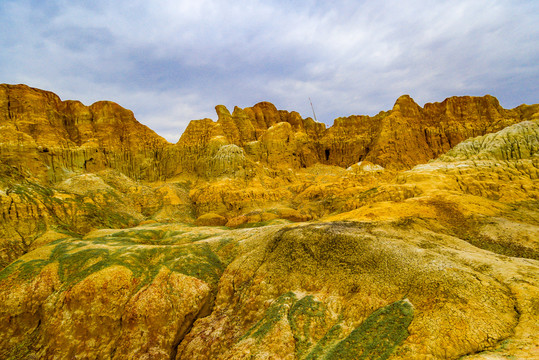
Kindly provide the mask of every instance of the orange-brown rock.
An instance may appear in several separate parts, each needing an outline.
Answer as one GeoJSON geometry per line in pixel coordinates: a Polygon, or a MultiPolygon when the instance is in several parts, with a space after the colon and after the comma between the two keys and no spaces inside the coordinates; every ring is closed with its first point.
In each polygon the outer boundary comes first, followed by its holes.
{"type": "Polygon", "coordinates": [[[364,116],[360,117],[354,116],[336,119],[334,124],[321,139],[324,156],[320,156],[320,162],[346,167],[363,160],[367,160],[383,167],[393,169],[405,169],[438,157],[460,142],[468,138],[498,131],[509,125],[530,119],[539,111],[539,106],[522,106],[512,110],[506,110],[501,107],[496,99],[491,96],[479,97],[451,97],[440,103],[428,103],[422,108],[407,95],[399,97],[391,111],[381,113],[373,117],[364,116]]]}
{"type": "Polygon", "coordinates": [[[3,305],[0,311],[0,357],[18,359],[35,357],[43,359],[80,357],[125,359],[130,358],[169,359],[197,316],[207,313],[211,304],[211,291],[221,271],[220,263],[212,263],[215,256],[209,248],[202,250],[198,247],[166,247],[151,245],[131,245],[129,252],[103,239],[103,246],[99,249],[93,248],[92,241],[71,242],[46,246],[33,255],[34,272],[30,283],[20,282],[20,269],[0,280],[5,285],[0,291],[0,299],[3,305]],[[197,268],[199,259],[206,263],[203,271],[197,268]],[[190,257],[195,262],[185,261],[184,255],[190,257]],[[86,256],[92,254],[91,259],[86,256]]]}
{"type": "Polygon", "coordinates": [[[388,169],[405,169],[437,157],[465,139],[497,131],[509,125],[538,116],[539,105],[523,105],[512,110],[504,110],[494,97],[452,97],[440,103],[427,104],[422,108],[408,96],[399,97],[392,110],[373,116],[352,116],[337,119],[330,128],[309,118],[304,119],[296,112],[279,110],[266,101],[244,109],[236,107],[232,114],[222,105],[215,107],[219,120],[204,119],[191,122],[177,144],[173,146],[136,120],[131,112],[112,102],[98,102],[88,107],[76,101],[62,101],[53,93],[24,86],[2,84],[0,88],[0,156],[5,163],[28,169],[43,180],[57,181],[65,178],[70,172],[97,171],[107,168],[116,169],[133,178],[150,180],[165,179],[176,175],[215,178],[224,176],[249,177],[261,170],[254,164],[261,163],[275,170],[306,168],[317,163],[347,167],[365,160],[388,169]],[[244,161],[224,164],[228,171],[222,171],[223,161],[221,154],[231,145],[237,146],[237,152],[243,151],[244,161]]]}
{"type": "Polygon", "coordinates": [[[216,107],[218,118],[217,123],[207,119],[191,122],[177,145],[190,156],[191,161],[185,161],[186,169],[193,170],[219,149],[219,145],[232,144],[242,147],[249,159],[265,163],[274,168],[303,168],[319,163],[348,167],[356,163],[366,160],[383,167],[393,169],[406,169],[435,158],[465,139],[498,131],[509,125],[538,117],[539,105],[523,105],[512,110],[503,109],[495,98],[489,95],[482,97],[451,97],[440,103],[428,103],[422,108],[406,95],[397,100],[392,110],[373,116],[353,116],[335,119],[333,126],[329,128],[308,118],[303,120],[297,113],[277,110],[272,104],[264,102],[245,109],[235,108],[232,114],[222,105],[216,107]]]}
{"type": "Polygon", "coordinates": [[[483,97],[455,97],[449,98],[440,103],[431,103],[425,104],[424,108],[419,107],[409,96],[403,96],[398,99],[392,111],[381,122],[381,126],[375,142],[370,148],[370,152],[366,159],[383,166],[397,169],[408,168],[435,158],[446,152],[454,146],[466,139],[498,131],[510,125],[529,119],[539,111],[539,106],[522,106],[512,110],[506,110],[502,108],[494,97],[488,95],[483,97]]]}
{"type": "Polygon", "coordinates": [[[314,164],[318,158],[312,141],[318,137],[325,129],[324,124],[316,123],[310,118],[302,119],[298,113],[281,110],[277,110],[272,103],[262,102],[250,108],[241,109],[236,107],[232,115],[222,104],[215,107],[219,119],[215,123],[211,119],[195,120],[190,123],[181,137],[177,145],[183,155],[181,163],[183,171],[194,172],[200,175],[207,175],[206,164],[212,157],[216,156],[222,146],[235,145],[243,149],[247,158],[254,162],[262,162],[276,168],[293,166],[295,168],[314,164]]]}
{"type": "Polygon", "coordinates": [[[22,169],[26,168],[44,180],[56,181],[65,178],[66,173],[73,171],[86,171],[93,172],[109,168],[117,169],[134,178],[158,179],[165,176],[167,157],[167,142],[150,129],[136,121],[132,112],[112,102],[104,101],[98,102],[88,107],[77,101],[61,101],[56,94],[22,85],[11,85],[1,84],[0,89],[0,155],[3,161],[22,169]]]}

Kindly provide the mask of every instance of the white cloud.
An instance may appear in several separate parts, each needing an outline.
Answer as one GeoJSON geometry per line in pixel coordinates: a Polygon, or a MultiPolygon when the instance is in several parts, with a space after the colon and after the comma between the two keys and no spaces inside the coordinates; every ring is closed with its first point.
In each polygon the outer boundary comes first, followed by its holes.
{"type": "Polygon", "coordinates": [[[408,93],[420,103],[443,100],[446,96],[491,94],[499,97],[503,106],[512,107],[521,102],[538,103],[536,80],[539,74],[539,4],[533,1],[497,1],[475,0],[435,1],[297,1],[179,1],[175,0],[143,1],[98,1],[87,3],[68,1],[34,2],[29,0],[9,1],[0,4],[0,20],[12,31],[0,33],[0,82],[23,83],[59,92],[86,102],[109,98],[133,110],[137,118],[173,141],[191,118],[213,117],[213,107],[217,104],[248,106],[263,100],[272,101],[279,107],[298,111],[304,116],[311,116],[308,96],[313,99],[318,118],[330,123],[335,117],[353,114],[372,114],[391,108],[398,95],[408,93]]]}

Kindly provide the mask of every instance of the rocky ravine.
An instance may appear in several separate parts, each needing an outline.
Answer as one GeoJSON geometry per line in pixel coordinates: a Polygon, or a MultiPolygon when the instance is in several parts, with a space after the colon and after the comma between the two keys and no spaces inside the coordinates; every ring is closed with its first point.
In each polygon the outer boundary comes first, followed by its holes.
{"type": "Polygon", "coordinates": [[[60,101],[54,94],[21,86],[2,85],[7,98],[2,107],[0,159],[1,250],[0,295],[0,359],[138,358],[149,359],[530,359],[539,357],[539,117],[537,104],[504,111],[494,98],[452,98],[420,108],[408,97],[400,97],[393,109],[373,117],[338,118],[331,128],[263,103],[231,113],[217,106],[219,121],[194,120],[176,145],[169,144],[135,120],[130,112],[112,103],[98,103],[86,108],[80,103],[60,101]],[[95,151],[94,161],[84,164],[95,151]]]}

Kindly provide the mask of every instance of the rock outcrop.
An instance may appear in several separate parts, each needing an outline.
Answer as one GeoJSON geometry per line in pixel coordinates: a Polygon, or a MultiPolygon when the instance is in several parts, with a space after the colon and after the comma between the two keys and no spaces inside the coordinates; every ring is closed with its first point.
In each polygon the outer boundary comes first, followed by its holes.
{"type": "Polygon", "coordinates": [[[0,89],[0,156],[3,162],[21,169],[27,169],[43,181],[61,181],[72,172],[93,172],[109,168],[116,169],[131,177],[155,180],[165,177],[167,166],[167,142],[150,129],[136,121],[132,112],[112,102],[100,101],[88,107],[77,101],[62,101],[53,93],[28,87],[24,85],[9,85],[1,84],[0,89]]]}
{"type": "Polygon", "coordinates": [[[145,226],[123,231],[96,232],[83,239],[67,239],[47,245],[24,256],[0,273],[0,298],[4,305],[0,311],[0,355],[6,358],[68,358],[73,355],[119,359],[129,357],[167,359],[238,359],[274,357],[296,359],[356,359],[358,354],[377,359],[456,359],[468,354],[487,354],[495,348],[496,353],[532,359],[536,350],[537,312],[534,301],[539,292],[536,274],[539,268],[535,261],[500,256],[474,247],[457,237],[431,230],[420,222],[387,221],[318,223],[307,225],[279,225],[253,229],[232,230],[184,227],[177,225],[145,226]]]}
{"type": "Polygon", "coordinates": [[[526,121],[505,128],[499,132],[471,139],[461,143],[440,157],[440,161],[469,160],[500,160],[504,161],[511,160],[530,159],[539,154],[539,116],[536,120],[526,121]]]}
{"type": "Polygon", "coordinates": [[[29,171],[44,181],[53,182],[60,181],[74,173],[99,171],[108,168],[116,169],[133,178],[154,181],[188,174],[209,179],[223,176],[250,177],[261,171],[255,164],[260,163],[274,170],[307,168],[318,163],[346,167],[365,160],[388,169],[407,169],[437,157],[465,139],[498,131],[509,125],[538,117],[539,105],[523,105],[512,110],[503,109],[494,97],[452,97],[440,103],[427,104],[422,108],[408,96],[399,97],[391,111],[382,112],[374,117],[353,115],[346,118],[338,118],[330,128],[309,118],[303,119],[298,113],[279,110],[271,103],[263,102],[244,109],[236,107],[231,114],[222,104],[216,107],[218,120],[205,119],[192,121],[176,145],[170,144],[135,119],[132,112],[112,102],[100,101],[88,107],[77,101],[62,101],[55,94],[23,85],[11,85],[1,84],[0,89],[0,157],[3,162],[29,171]],[[223,153],[230,152],[231,144],[242,150],[246,160],[224,165],[223,153]]]}
{"type": "Polygon", "coordinates": [[[34,254],[29,267],[21,271],[20,262],[5,270],[2,276],[3,285],[0,296],[3,305],[0,315],[0,331],[3,335],[0,347],[0,357],[5,358],[26,358],[30,355],[41,359],[78,357],[109,358],[123,359],[130,358],[140,358],[169,359],[197,316],[206,315],[211,306],[212,298],[211,294],[222,271],[222,265],[209,246],[173,246],[151,245],[151,237],[160,234],[152,230],[140,234],[143,244],[134,244],[119,233],[110,238],[95,238],[88,240],[58,242],[44,247],[34,254]],[[19,283],[20,277],[33,277],[29,283],[19,283]],[[150,235],[150,239],[143,240],[145,236],[150,235]]]}
{"type": "Polygon", "coordinates": [[[396,102],[392,110],[373,116],[353,116],[335,119],[333,126],[327,129],[323,124],[317,123],[310,118],[302,119],[297,113],[277,110],[271,103],[260,103],[251,108],[240,109],[236,107],[232,114],[223,106],[216,106],[218,117],[217,123],[207,119],[191,122],[177,145],[191,156],[189,170],[194,170],[204,156],[213,155],[222,144],[233,144],[244,148],[245,153],[254,161],[265,163],[273,168],[304,168],[319,163],[347,167],[365,160],[386,168],[400,170],[409,168],[440,156],[465,139],[498,131],[510,125],[539,117],[539,106],[524,105],[512,110],[503,109],[495,98],[488,95],[484,97],[452,97],[440,103],[430,103],[421,108],[408,96],[402,96],[396,102]]]}
{"type": "Polygon", "coordinates": [[[367,358],[386,359],[394,350],[397,358],[453,358],[481,350],[509,336],[518,319],[510,292],[494,278],[479,273],[440,254],[433,248],[444,247],[444,241],[418,235],[422,230],[399,232],[401,239],[395,238],[395,228],[388,224],[364,223],[323,223],[282,229],[266,240],[265,245],[239,258],[228,267],[221,280],[214,311],[209,317],[200,319],[178,349],[178,359],[236,359],[261,358],[267,352],[281,358],[357,359],[360,353],[367,358]],[[428,250],[418,250],[418,242],[430,243],[434,247],[428,250]]]}
{"type": "Polygon", "coordinates": [[[68,236],[81,236],[96,228],[117,227],[130,227],[150,218],[154,221],[176,221],[190,223],[194,222],[195,210],[189,196],[189,184],[177,183],[143,185],[116,171],[106,170],[93,174],[89,173],[73,176],[59,183],[53,188],[41,185],[24,177],[13,168],[6,165],[0,165],[0,215],[0,269],[23,254],[47,243],[68,236]]]}

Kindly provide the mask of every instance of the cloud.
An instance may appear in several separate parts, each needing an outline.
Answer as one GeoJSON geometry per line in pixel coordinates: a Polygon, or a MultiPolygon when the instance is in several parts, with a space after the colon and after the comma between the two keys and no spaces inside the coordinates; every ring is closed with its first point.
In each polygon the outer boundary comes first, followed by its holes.
{"type": "Polygon", "coordinates": [[[313,100],[318,119],[330,124],[335,117],[353,114],[372,114],[391,108],[398,95],[408,93],[420,103],[439,101],[451,95],[483,95],[487,93],[497,96],[505,107],[513,107],[522,102],[537,103],[539,64],[539,7],[538,2],[469,0],[439,1],[315,1],[202,0],[198,1],[158,0],[153,2],[133,0],[83,2],[60,0],[52,1],[8,0],[0,3],[0,21],[11,30],[0,34],[0,82],[23,83],[57,92],[61,97],[79,99],[86,103],[104,99],[113,100],[134,111],[138,120],[175,142],[190,119],[214,116],[213,107],[217,104],[245,107],[260,101],[271,101],[281,108],[298,111],[304,116],[312,115],[308,97],[313,100]]]}

